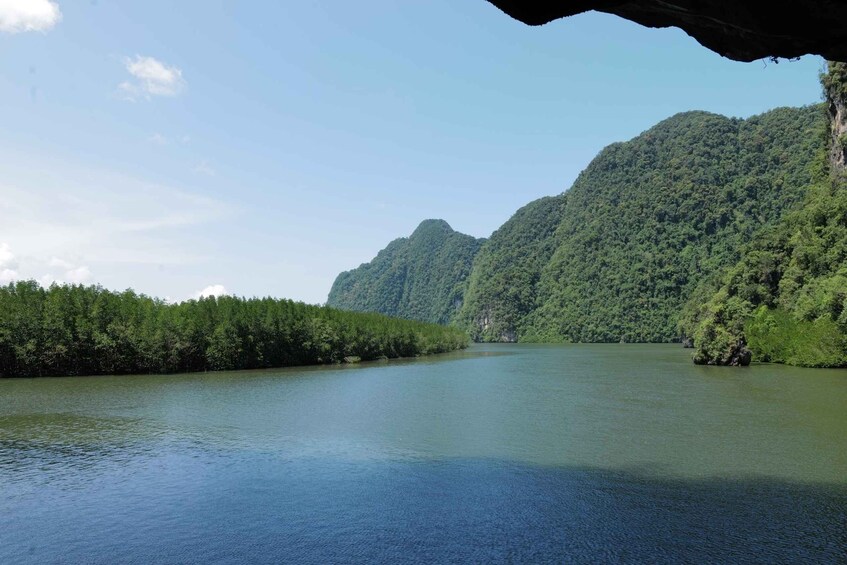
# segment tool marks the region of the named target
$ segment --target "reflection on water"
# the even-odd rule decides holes
[[[732,561],[837,562],[847,556],[847,377],[844,372],[761,365],[742,370],[692,366],[685,352],[670,346],[506,346],[485,346],[443,357],[357,366],[168,376],[109,377],[0,381],[0,562],[144,562],[269,561],[540,561],[583,560]]]

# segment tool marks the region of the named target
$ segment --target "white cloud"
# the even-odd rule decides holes
[[[5,243],[0,243],[0,284],[6,284],[20,278],[19,272],[17,270],[18,263],[8,244],[4,242]]]
[[[17,270],[18,263],[8,244],[4,242],[0,244],[0,284],[4,285],[20,278],[19,272]]]
[[[8,283],[19,279],[20,277],[19,273],[15,270],[11,269],[7,269],[3,268],[5,269],[0,269],[0,284],[4,285]]]
[[[94,168],[5,147],[0,153],[0,247],[0,285],[12,280],[34,279],[47,286],[53,282],[86,284],[99,283],[108,288],[121,290],[130,287],[154,296],[166,295],[187,299],[193,291],[216,281],[214,272],[219,272],[220,252],[210,232],[217,234],[244,212],[240,204],[215,198],[181,187],[152,183],[125,174]],[[177,137],[171,137],[171,146],[175,146]]]
[[[54,283],[84,284],[92,280],[92,274],[88,266],[78,264],[53,256],[46,262],[34,257],[25,257],[19,262],[11,250],[7,243],[1,243],[0,248],[0,284],[5,284],[12,281],[25,278],[29,279],[35,278],[45,289]],[[31,273],[45,268],[51,271],[34,278]],[[23,268],[30,274],[24,277],[19,270],[20,262],[24,263]]]
[[[148,99],[153,96],[176,96],[184,89],[186,83],[182,76],[182,72],[178,67],[168,65],[154,58],[137,55],[135,58],[124,58],[125,69],[132,75],[133,80],[121,82],[118,88],[125,98],[133,101],[141,97]]]
[[[0,32],[15,33],[34,31],[46,32],[54,27],[61,20],[62,15],[57,3],[49,0],[0,0]]]
[[[79,266],[65,272],[64,280],[70,283],[79,284],[85,283],[90,281],[92,277],[91,272],[87,266]]]
[[[14,267],[17,263],[8,243],[2,242],[4,243],[0,243],[0,268],[10,267]]]
[[[197,299],[205,297],[217,297],[222,296],[228,294],[227,289],[223,285],[219,284],[214,284],[206,287],[196,292],[192,296],[192,298]]]
[[[89,284],[96,281],[118,288],[139,286],[146,291],[164,284],[158,274],[163,267],[186,268],[207,262],[212,252],[201,236],[205,226],[231,215],[238,207],[202,195],[142,181],[123,175],[88,169],[79,169],[51,160],[36,159],[11,152],[0,156],[0,169],[5,172],[0,184],[0,283],[4,284],[13,279],[36,279],[47,287],[51,282]],[[190,286],[180,292],[189,293]]]
[[[58,279],[52,275],[46,274],[36,278],[36,280],[42,288],[48,288],[54,283],[61,283]]]

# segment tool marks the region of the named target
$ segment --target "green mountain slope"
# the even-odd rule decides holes
[[[458,322],[470,332],[472,338],[477,341],[516,341],[517,329],[523,318],[535,308],[539,281],[542,270],[549,261],[555,249],[555,232],[560,220],[564,196],[546,197],[532,202],[519,210],[485,242],[476,257],[465,298]]]
[[[796,109],[784,107],[744,121],[701,112],[689,112],[672,117],[628,142],[610,145],[597,156],[566,194],[556,235],[556,249],[541,275],[537,308],[518,326],[519,339],[541,341],[671,341],[678,338],[677,324],[681,307],[700,283],[739,260],[741,247],[762,227],[776,222],[785,211],[800,201],[811,180],[810,164],[822,143],[818,132],[825,122],[820,106]]]
[[[686,112],[669,118],[630,141],[614,144],[601,151],[564,195],[540,199],[522,208],[485,242],[455,233],[443,222],[425,221],[411,237],[394,241],[371,262],[338,277],[329,298],[329,305],[462,326],[478,341],[668,342],[693,333],[692,323],[717,288],[724,272],[740,260],[747,245],[772,230],[788,212],[797,213],[814,178],[815,156],[825,149],[826,114],[822,105],[799,108],[781,108],[745,120],[701,112]]]
[[[726,272],[710,299],[694,301],[687,306],[681,324],[682,329],[695,338],[695,362],[713,364],[747,364],[751,359],[821,367],[847,366],[847,171],[844,166],[847,153],[847,64],[829,63],[828,72],[822,78],[829,114],[828,128],[821,132],[814,182],[806,194],[802,208],[789,214],[771,230],[748,246],[739,262]]]
[[[328,296],[327,305],[345,310],[376,312],[392,316],[443,324],[449,323],[460,309],[473,259],[483,241],[455,231],[444,220],[426,220],[420,224],[410,237],[394,240],[370,262],[338,275]]]

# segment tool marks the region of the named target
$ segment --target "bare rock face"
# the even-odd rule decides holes
[[[793,58],[808,54],[819,54],[830,60],[847,61],[847,3],[842,0],[798,0],[791,2],[746,2],[732,0],[488,0],[514,18],[530,25],[541,25],[556,19],[592,10],[613,14],[651,28],[678,27],[696,39],[699,43],[721,55],[739,61],[751,61],[767,57]]]
[[[822,78],[824,92],[827,100],[830,123],[830,165],[834,171],[844,175],[847,165],[847,64],[838,62],[828,62],[828,72]]]

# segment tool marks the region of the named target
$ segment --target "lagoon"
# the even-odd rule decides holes
[[[690,352],[673,345],[548,345],[492,344],[432,357],[357,365],[175,375],[16,379],[0,380],[0,563],[492,562],[633,561],[668,562],[844,562],[847,548],[847,372],[761,364],[745,368],[706,367],[691,365]]]

